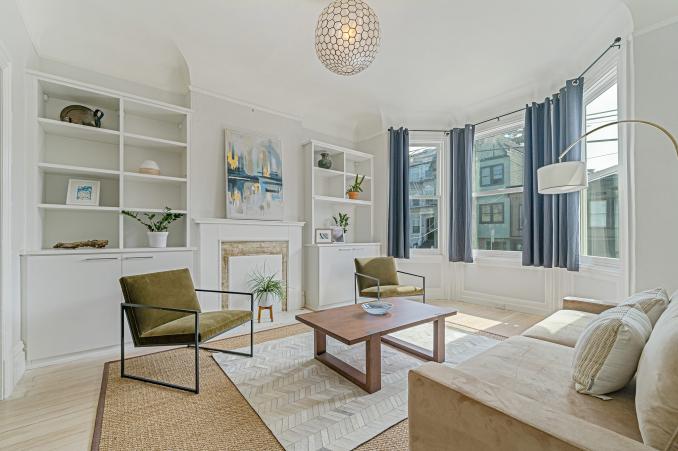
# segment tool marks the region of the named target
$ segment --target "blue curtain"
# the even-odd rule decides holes
[[[455,262],[463,261],[469,263],[473,262],[472,251],[472,177],[473,157],[474,125],[466,125],[464,129],[458,128],[450,130],[450,161],[449,206],[449,233],[448,248],[449,260]]]
[[[410,239],[409,232],[410,228],[409,207],[409,130],[404,128],[397,129],[389,128],[389,188],[388,221],[388,255],[398,258],[410,258]]]
[[[524,133],[525,138],[523,242],[522,263],[526,266],[561,267],[573,271],[579,271],[579,193],[571,193],[556,195],[542,195],[537,192],[537,171],[540,167],[557,162],[559,153],[582,135],[584,122],[583,107],[583,89],[584,79],[568,80],[559,93],[541,103],[533,103],[526,108]],[[581,160],[581,145],[577,145],[569,152],[563,161]]]

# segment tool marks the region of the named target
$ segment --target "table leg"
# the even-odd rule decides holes
[[[365,390],[369,393],[373,393],[381,389],[381,337],[376,335],[370,337],[366,342],[366,379],[365,383],[366,387]]]
[[[314,333],[314,350],[315,356],[326,353],[326,335],[315,328]]]
[[[445,361],[445,322],[444,317],[433,322],[433,334],[434,338],[433,345],[433,351],[432,356],[434,361],[441,363]]]

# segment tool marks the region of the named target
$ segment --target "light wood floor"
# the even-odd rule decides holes
[[[75,362],[34,369],[27,371],[10,399],[0,402],[0,450],[89,450],[98,399],[103,366],[106,361],[115,360],[120,356],[116,351],[108,354]],[[431,301],[436,304],[453,305],[461,312],[450,320],[465,326],[507,336],[512,336],[520,333],[544,317],[458,302],[451,303]]]

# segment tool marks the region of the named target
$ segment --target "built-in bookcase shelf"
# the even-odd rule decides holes
[[[311,141],[305,145],[307,172],[306,180],[308,193],[306,208],[308,215],[305,230],[305,238],[307,243],[315,244],[315,230],[321,228],[330,228],[333,224],[332,216],[337,216],[339,212],[348,214],[350,218],[349,230],[345,238],[347,242],[356,243],[373,243],[373,211],[372,200],[373,156],[359,151],[317,141]],[[362,185],[363,191],[357,200],[350,199],[346,192],[348,187],[354,182],[356,174],[365,178]],[[330,169],[319,167],[318,162],[325,152],[333,163]]]
[[[34,161],[36,176],[33,192],[34,206],[34,228],[32,250],[49,249],[57,242],[107,238],[110,249],[139,249],[147,246],[144,226],[120,213],[125,210],[160,214],[166,206],[186,216],[171,226],[168,246],[177,247],[190,247],[188,196],[191,182],[188,177],[190,109],[141,98],[31,71],[31,89],[35,94],[32,112],[35,118]],[[70,205],[66,203],[68,180],[73,179],[100,181],[100,200],[97,206]],[[68,105],[83,105],[93,110],[98,109],[104,113],[100,128],[60,121],[60,112]],[[139,167],[146,160],[155,161],[160,167],[160,175],[139,173]]]

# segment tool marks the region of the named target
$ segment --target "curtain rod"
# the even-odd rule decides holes
[[[610,46],[603,51],[581,74],[578,78],[581,78],[613,48],[620,48],[621,37],[616,37]],[[523,108],[517,109],[513,111],[496,116],[490,118],[474,124],[472,125],[476,126],[497,120],[497,121],[504,117],[523,111],[527,108],[524,107]],[[447,134],[449,134],[449,130],[432,130],[416,129],[412,129],[408,131],[417,132],[437,132]]]

